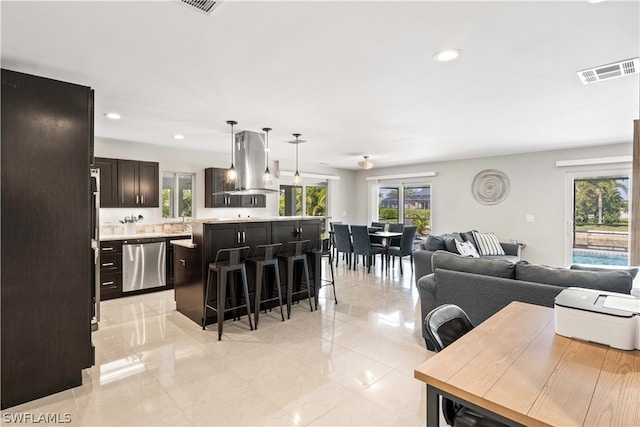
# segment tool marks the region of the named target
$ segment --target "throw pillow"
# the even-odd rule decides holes
[[[464,242],[460,242],[456,240],[455,241],[455,242],[457,249],[460,254],[464,256],[468,256],[476,258],[479,258],[479,255],[475,247],[472,243],[468,241]]]
[[[476,230],[472,230],[472,231],[465,232],[461,232],[460,234],[464,242],[471,242],[474,247],[476,250],[476,252],[478,248],[474,238],[473,233]]]
[[[473,231],[473,235],[480,255],[506,255],[500,243],[494,233],[480,233],[476,231]]]
[[[431,251],[442,250],[446,250],[445,242],[443,237],[440,236],[428,235],[426,241],[424,245],[424,249],[427,250]]]
[[[452,253],[457,254],[459,253],[457,249],[456,243],[458,240],[452,237],[445,237],[444,240],[445,246],[447,251]]]

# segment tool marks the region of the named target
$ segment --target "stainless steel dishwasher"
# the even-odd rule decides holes
[[[122,250],[123,264],[122,262],[123,278],[123,293],[158,287],[164,287],[166,284],[166,240],[163,238],[150,238],[148,239],[128,239],[123,242]]]

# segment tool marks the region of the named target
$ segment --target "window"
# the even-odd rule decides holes
[[[403,213],[404,223],[416,225],[419,234],[429,234],[431,222],[431,188],[427,185],[408,185],[404,187],[403,196],[404,194]]]
[[[573,230],[572,263],[604,265],[628,265],[629,223],[629,175],[618,175],[616,176],[576,177],[573,181]]]
[[[192,209],[193,203],[193,190],[194,174],[186,173],[163,172],[162,183],[162,198],[161,205],[163,218],[192,217],[193,215]]]
[[[280,185],[279,206],[279,216],[302,216],[302,187],[298,187],[289,185]]]
[[[400,191],[399,187],[380,187],[378,197],[378,218],[380,222],[397,223],[399,218],[399,195]]]
[[[378,187],[378,220],[381,222],[394,223],[399,222],[416,225],[418,234],[429,234],[431,225],[431,186],[427,184],[414,183],[410,184],[387,185]]]
[[[327,216],[327,183],[315,183],[312,185],[297,186],[287,185],[280,185],[279,212],[279,216],[302,216],[304,211],[305,216]],[[324,235],[326,228],[326,220],[322,222],[322,232]]]

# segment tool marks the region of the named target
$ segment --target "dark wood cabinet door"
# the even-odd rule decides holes
[[[90,88],[73,84],[1,69],[1,112],[1,217],[1,274],[2,297],[0,301],[1,349],[0,400],[2,409],[77,386],[82,385],[82,369],[91,366],[92,266],[90,202],[89,142],[92,137],[89,119]]]
[[[145,162],[141,161],[139,164],[139,186],[140,202],[139,206],[144,207],[159,207],[159,164],[155,162]]]
[[[240,207],[266,207],[266,195],[244,195],[239,197],[241,198],[240,202]]]
[[[235,185],[227,182],[227,169],[219,168],[205,168],[205,207],[213,208],[222,207],[256,207],[253,205],[244,205],[245,200],[245,196],[226,194],[224,193],[226,192],[235,190]]]
[[[304,240],[310,240],[310,245],[312,245],[321,238],[321,220],[300,220],[298,223],[298,227],[300,231],[299,239]]]
[[[278,242],[283,243],[284,248],[288,242],[293,240],[297,240],[297,236],[296,232],[297,228],[297,221],[295,220],[285,221],[276,221],[272,222],[272,238],[273,242]]]
[[[95,168],[99,169],[100,173],[100,207],[107,208],[117,207],[118,197],[117,191],[118,185],[118,176],[117,169],[118,163],[116,159],[102,158],[95,158],[94,165]]]
[[[117,160],[118,192],[118,207],[159,207],[159,163],[133,160],[122,160]]]
[[[131,160],[118,160],[118,207],[138,207],[140,198],[139,191],[139,162]]]
[[[271,227],[269,222],[257,222],[255,223],[240,223],[241,235],[241,245],[251,246],[252,252],[257,245],[271,243]]]

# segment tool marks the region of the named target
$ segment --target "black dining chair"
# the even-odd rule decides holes
[[[333,221],[335,222],[330,222],[330,227],[329,236],[331,240],[332,254],[334,258],[337,254],[336,250],[335,237],[335,232],[334,225],[337,224],[342,224],[342,222],[340,221]]]
[[[346,260],[349,270],[351,267],[353,248],[349,226],[350,225],[336,223],[334,226],[334,234],[336,253],[336,267],[338,266],[339,256],[341,252],[346,256]]]
[[[389,223],[388,231],[391,232],[395,232],[399,233],[403,232],[404,227],[405,227],[403,223]],[[401,237],[395,237],[390,239],[388,246],[399,246],[400,241]]]
[[[446,304],[437,307],[427,314],[424,321],[426,331],[435,348],[438,353],[474,328],[465,312],[459,306],[452,304]],[[473,426],[490,427],[502,427],[506,425],[442,396],[442,409],[445,420],[449,426],[456,427],[469,427]]]
[[[374,256],[379,254],[384,256],[384,247],[380,244],[372,243],[370,239],[367,225],[351,225],[351,233],[353,241],[353,252],[355,256],[362,255],[364,259],[364,263],[367,268],[367,272],[371,272],[371,266]],[[384,269],[384,260],[381,265]]]
[[[394,246],[392,241],[392,246],[387,247],[388,256],[392,257],[392,266],[395,266],[395,257],[400,257],[400,273],[403,274],[403,265],[402,261],[403,257],[410,256],[411,266],[413,272],[413,255],[414,241],[417,230],[417,226],[411,226],[405,226],[402,232],[403,233],[397,246]]]

